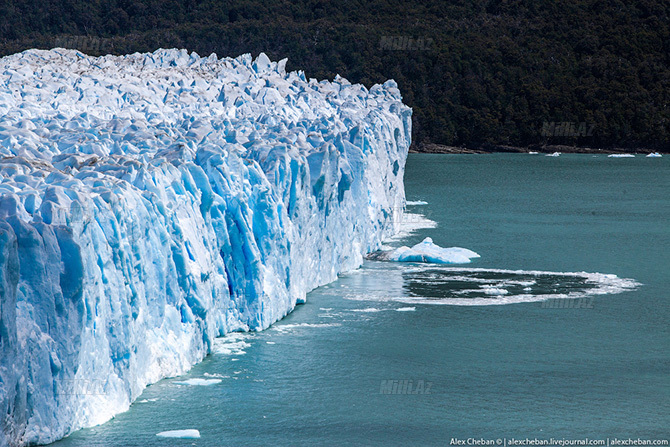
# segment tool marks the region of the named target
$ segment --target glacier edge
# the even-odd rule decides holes
[[[302,72],[285,72],[286,60],[272,63],[266,55],[219,59],[175,49],[123,56],[90,57],[71,50],[56,49],[48,51],[32,50],[0,59],[0,382],[1,446],[53,442],[79,428],[99,424],[126,410],[147,385],[184,372],[210,352],[213,339],[231,331],[262,330],[289,313],[314,288],[334,280],[340,272],[359,267],[365,254],[380,248],[382,239],[396,232],[405,205],[403,175],[411,135],[411,114],[393,81],[367,89],[337,76],[333,82],[307,80]]]

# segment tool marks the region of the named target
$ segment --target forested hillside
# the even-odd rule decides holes
[[[521,146],[547,144],[670,150],[670,2],[662,0],[623,1],[619,0],[468,0],[409,2],[397,0],[356,0],[324,1],[246,0],[229,3],[211,0],[68,0],[62,1],[0,0],[0,55],[5,55],[30,48],[70,47],[91,54],[142,52],[163,48],[185,48],[201,55],[237,56],[242,53],[265,51],[273,60],[289,57],[288,69],[304,69],[308,77],[333,79],[335,73],[368,86],[393,77],[398,83],[407,104],[414,108],[414,141],[420,145],[428,143],[479,148],[501,145]]]

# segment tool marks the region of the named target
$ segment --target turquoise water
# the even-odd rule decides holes
[[[606,438],[666,438],[670,435],[670,251],[670,159],[615,159],[585,155],[565,155],[555,158],[538,155],[411,155],[406,168],[407,199],[427,201],[428,205],[407,207],[437,223],[437,228],[425,228],[399,242],[409,246],[429,235],[438,245],[466,247],[482,255],[473,264],[454,270],[434,266],[367,261],[363,268],[309,294],[308,302],[264,333],[240,335],[224,341],[213,354],[182,377],[162,381],[148,388],[130,410],[102,426],[81,430],[55,446],[272,445],[448,445],[450,438]],[[157,438],[156,432],[177,429],[198,429],[203,437],[194,440]],[[614,275],[633,280],[623,287],[609,276],[565,275],[581,271]],[[208,386],[191,386],[176,384],[191,377],[221,381]],[[563,294],[577,299],[535,301]],[[480,298],[488,305],[471,305]]]

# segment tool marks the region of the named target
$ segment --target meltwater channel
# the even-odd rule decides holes
[[[307,303],[263,333],[234,334],[219,340],[216,351],[184,376],[164,380],[146,389],[129,411],[100,426],[78,431],[53,446],[176,446],[444,445],[454,438],[668,438],[670,423],[670,278],[670,157],[617,159],[588,155],[409,155],[406,176],[409,227],[419,229],[390,242],[389,246],[412,245],[428,237],[443,247],[463,246],[482,255],[470,265],[454,266],[367,261],[364,266],[309,294]],[[155,436],[162,431],[197,428],[200,439],[172,439]]]

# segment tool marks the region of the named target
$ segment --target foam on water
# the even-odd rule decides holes
[[[250,338],[253,335],[249,333],[231,333],[224,337],[216,338],[213,345],[212,352],[219,355],[238,356],[247,353],[243,350],[251,345],[246,340]]]
[[[385,292],[380,278],[380,287],[376,290],[365,290],[365,293],[352,293],[343,295],[346,299],[360,301],[397,302],[408,304],[426,304],[472,306],[495,305],[534,302],[556,299],[573,299],[606,294],[616,294],[635,289],[642,285],[633,279],[621,278],[612,274],[581,272],[556,272],[548,271],[445,267],[437,265],[423,266],[414,266],[407,268],[392,268],[372,270],[372,275],[401,276],[405,294],[399,295]]]
[[[383,239],[385,243],[396,243],[403,239],[413,235],[420,230],[427,229],[437,228],[437,222],[433,221],[422,214],[405,212],[399,218],[399,223],[398,232],[392,236]],[[381,247],[384,251],[392,248],[387,245]]]
[[[314,328],[337,327],[342,325],[339,323],[297,323],[295,324],[282,324],[273,326],[270,328],[280,332],[292,332],[297,329],[310,328]]]

